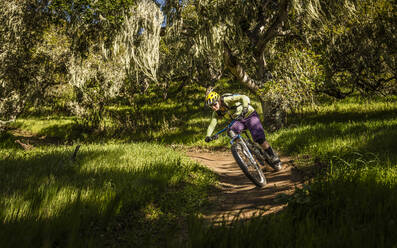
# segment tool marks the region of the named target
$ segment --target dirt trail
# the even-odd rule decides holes
[[[229,220],[234,218],[238,213],[240,218],[248,218],[256,214],[267,214],[276,212],[280,210],[286,205],[277,200],[277,194],[292,194],[296,186],[302,185],[302,178],[288,157],[280,157],[283,164],[283,169],[275,173],[271,167],[266,167],[265,175],[267,179],[267,185],[263,188],[257,188],[243,173],[235,161],[230,151],[186,151],[187,156],[204,165],[219,175],[219,185],[217,185],[218,190],[212,193],[211,198],[216,200],[217,205],[212,208],[205,216],[215,220],[221,220],[224,218]]]

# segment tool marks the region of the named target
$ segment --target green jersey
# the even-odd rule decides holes
[[[217,124],[219,118],[225,117],[229,119],[236,119],[242,112],[243,108],[248,108],[248,111],[244,117],[245,118],[252,114],[255,110],[250,104],[250,100],[248,96],[236,94],[235,95],[229,94],[224,94],[221,98],[221,103],[220,110],[213,112],[210,123],[207,130],[207,136],[211,136]]]

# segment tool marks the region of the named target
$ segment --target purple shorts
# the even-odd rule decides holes
[[[261,144],[262,143],[266,140],[264,129],[261,123],[258,115],[256,111],[254,111],[251,115],[244,119],[240,121],[235,121],[235,123],[231,126],[231,130],[232,130],[237,134],[241,133],[243,130],[248,129],[250,132],[254,141]]]

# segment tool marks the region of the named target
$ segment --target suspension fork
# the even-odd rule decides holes
[[[249,154],[246,154],[246,155],[252,164],[257,165],[255,160],[251,152],[243,138],[242,138],[240,134],[236,134],[234,131],[229,129],[228,132],[228,134],[231,139],[230,143],[232,144],[234,143],[236,139],[240,139],[241,145],[242,143],[244,150]]]

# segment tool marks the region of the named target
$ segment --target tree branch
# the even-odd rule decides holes
[[[15,122],[16,118],[14,117],[10,118],[12,119],[6,121],[0,120],[0,126],[10,124],[8,123]]]
[[[288,15],[289,2],[291,1],[287,0],[282,0],[280,4],[280,8],[278,14],[273,23],[268,29],[264,32],[259,33],[259,37],[258,41],[256,45],[258,53],[262,53],[266,46],[266,45],[270,40],[278,35],[279,29],[281,25],[286,19]]]
[[[245,71],[242,66],[238,63],[237,59],[232,53],[230,49],[226,43],[224,43],[224,48],[225,46],[224,53],[224,57],[227,68],[229,68],[233,75],[255,94],[258,95],[256,91],[260,88],[258,87],[264,83],[255,80],[250,77]]]

